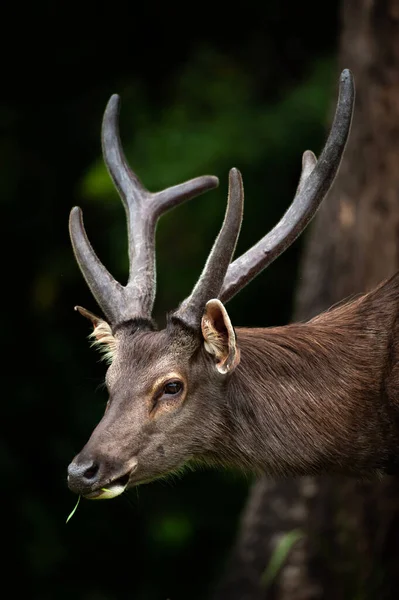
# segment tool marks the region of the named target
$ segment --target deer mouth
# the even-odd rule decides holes
[[[124,492],[129,482],[130,476],[133,471],[129,471],[129,472],[122,476],[118,478],[111,481],[105,485],[100,488],[89,493],[84,495],[85,498],[90,499],[110,499],[120,495]]]

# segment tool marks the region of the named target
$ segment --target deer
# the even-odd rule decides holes
[[[68,466],[68,485],[71,491],[90,499],[113,499],[127,489],[175,473],[187,465],[217,465],[277,477],[335,473],[359,478],[398,473],[399,459],[398,362],[398,313],[399,279],[397,274],[371,291],[344,301],[308,321],[267,328],[233,327],[225,304],[271,263],[302,233],[317,211],[336,177],[349,134],[355,99],[354,77],[348,69],[341,72],[338,101],[331,129],[319,159],[310,151],[304,152],[298,188],[291,205],[276,226],[242,256],[232,260],[243,217],[243,185],[239,170],[230,169],[227,206],[224,220],[202,272],[190,295],[173,311],[167,314],[166,328],[159,330],[152,317],[155,292],[155,231],[159,217],[172,208],[219,185],[216,176],[202,176],[155,193],[149,192],[129,167],[122,148],[118,123],[120,98],[113,94],[106,108],[102,126],[103,158],[126,211],[128,235],[129,277],[125,287],[115,280],[98,258],[87,237],[80,208],[72,208],[69,225],[74,255],[88,286],[105,317],[99,317],[78,305],[75,309],[92,322],[91,340],[103,352],[108,364],[105,381],[109,397],[104,414],[83,449]]]

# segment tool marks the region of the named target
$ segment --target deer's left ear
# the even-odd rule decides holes
[[[233,371],[240,362],[240,352],[236,342],[236,336],[228,314],[224,306],[219,299],[213,299],[207,302],[201,324],[202,333],[204,338],[204,344],[206,351],[217,358],[216,368],[220,373],[225,374]]]
[[[80,306],[75,306],[75,308],[81,315],[90,320],[93,326],[93,330],[89,337],[93,340],[93,345],[100,349],[106,362],[111,363],[115,355],[116,347],[116,340],[113,334],[110,326],[106,321]]]

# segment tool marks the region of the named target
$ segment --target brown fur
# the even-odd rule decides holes
[[[234,431],[233,423],[239,424],[239,435],[233,432],[232,439],[239,441],[237,452],[238,460],[274,474],[301,474],[332,471],[363,475],[378,471],[396,470],[399,439],[398,421],[399,413],[396,330],[398,319],[399,276],[395,276],[392,280],[371,293],[323,313],[307,323],[267,329],[237,329],[238,344],[241,348],[241,364],[232,378],[229,399],[230,430]]]

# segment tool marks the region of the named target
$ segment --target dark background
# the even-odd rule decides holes
[[[121,136],[130,163],[150,191],[207,173],[219,176],[221,187],[163,217],[157,235],[158,294],[154,316],[161,325],[165,314],[187,295],[198,276],[224,214],[228,168],[235,166],[242,170],[246,193],[245,219],[238,252],[245,250],[278,221],[294,194],[303,150],[321,151],[339,78],[335,59],[340,17],[337,1],[301,3],[275,0],[262,4],[249,1],[237,8],[221,9],[211,3],[188,5],[118,3],[105,7],[39,3],[29,8],[20,5],[3,17],[1,127],[0,137],[3,247],[3,327],[5,331],[3,370],[3,433],[0,449],[3,483],[3,535],[16,597],[23,592],[28,598],[96,600],[176,600],[205,598],[220,575],[235,532],[250,480],[235,473],[210,471],[185,474],[182,480],[145,485],[110,502],[82,501],[69,525],[64,522],[77,500],[66,487],[66,466],[83,445],[105,408],[106,396],[101,386],[106,368],[86,341],[90,325],[72,310],[75,303],[97,311],[73,258],[67,231],[68,210],[77,203],[84,209],[86,226],[93,245],[113,274],[123,282],[127,273],[124,212],[99,156],[101,116],[111,92],[122,97]],[[284,324],[289,320],[302,239],[227,306],[235,325]]]

